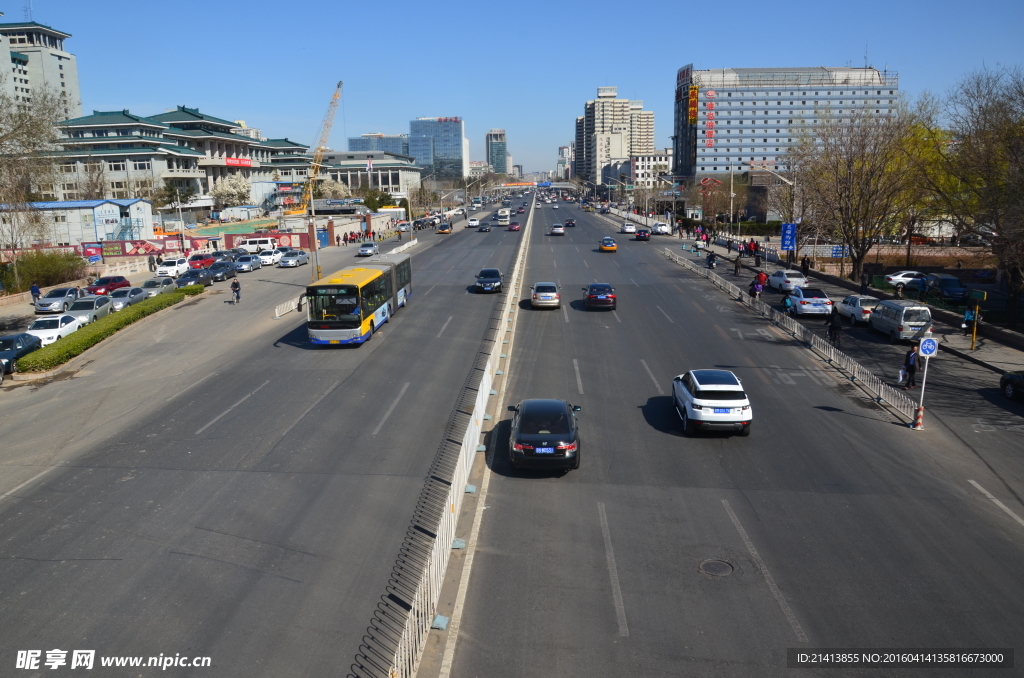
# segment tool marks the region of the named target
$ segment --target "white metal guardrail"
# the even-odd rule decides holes
[[[275,306],[274,319],[278,319],[290,312],[301,310],[302,303],[302,298],[301,296]]]
[[[805,344],[848,375],[851,380],[860,383],[861,387],[874,395],[876,402],[888,404],[912,422],[917,407],[916,403],[899,391],[887,384],[847,355],[834,347],[822,337],[812,332],[796,320],[777,311],[763,301],[753,299],[736,285],[726,280],[711,270],[673,252],[668,247],[664,251],[667,258],[683,266],[712,283],[731,296],[737,299]]]
[[[393,249],[389,253],[393,254],[402,252],[416,245],[418,241],[415,238]]]

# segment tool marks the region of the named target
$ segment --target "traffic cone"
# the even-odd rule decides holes
[[[923,421],[924,407],[917,407],[913,423],[911,426],[912,430],[923,430]]]

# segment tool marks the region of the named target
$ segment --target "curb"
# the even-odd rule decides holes
[[[101,347],[110,345],[111,341],[122,336],[128,331],[146,323],[146,322],[159,316],[159,310],[135,322],[69,360],[62,365],[52,370],[44,372],[16,373],[8,376],[14,382],[26,382],[46,380],[54,377],[77,366],[77,364]],[[208,294],[209,288],[200,294],[184,299],[178,303],[185,304],[189,301],[196,300]],[[177,307],[176,304],[161,310],[167,310]]]

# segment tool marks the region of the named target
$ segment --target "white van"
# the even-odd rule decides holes
[[[244,240],[237,244],[236,247],[244,249],[251,254],[255,254],[265,250],[273,250],[278,247],[278,239],[271,237],[260,237],[258,238],[252,238]]]
[[[918,341],[926,337],[931,330],[932,319],[929,307],[919,302],[911,300],[884,300],[878,304],[872,312],[869,319],[869,325],[872,329],[888,336],[891,344],[906,340]]]

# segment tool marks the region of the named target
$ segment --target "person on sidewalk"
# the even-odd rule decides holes
[[[965,311],[962,326],[964,336],[967,336],[972,333],[973,326],[975,319],[975,313],[972,307],[968,306]]]
[[[805,256],[801,263],[801,271],[804,278],[808,278],[810,267],[810,263],[809,258]]]
[[[862,272],[860,280],[860,295],[867,295],[868,291],[869,281],[869,277],[867,272]]]
[[[908,390],[912,388],[916,388],[916,375],[918,356],[918,347],[915,342],[905,356],[904,368],[907,376],[903,390]]]
[[[742,269],[742,265],[738,253],[734,261],[734,275],[739,276]]]
[[[41,296],[41,291],[37,283],[33,282],[30,288],[30,291],[32,299],[32,303],[34,306]]]
[[[341,245],[341,237],[340,235],[336,235],[336,246],[340,247]]]
[[[759,284],[763,287],[767,286],[768,280],[768,276],[763,270],[759,270],[756,275],[756,278]]]
[[[151,253],[148,257],[148,265],[151,272],[156,270],[156,259]]]

